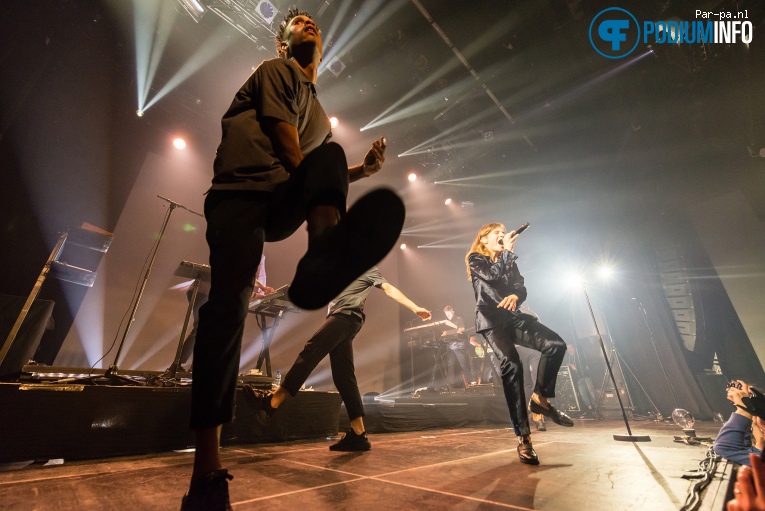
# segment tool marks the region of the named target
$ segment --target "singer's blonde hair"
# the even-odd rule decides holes
[[[486,246],[481,240],[485,237],[492,231],[497,228],[501,228],[504,232],[505,226],[500,223],[491,223],[485,225],[480,228],[476,237],[470,249],[466,255],[465,260],[468,278],[469,281],[472,281],[472,277],[468,260],[472,253],[477,253],[488,257],[490,254]]]

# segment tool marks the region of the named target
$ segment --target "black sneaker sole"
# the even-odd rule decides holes
[[[405,219],[405,208],[401,199],[391,190],[382,188],[369,192],[358,200],[349,210],[338,225],[312,242],[307,252],[298,265],[295,276],[289,288],[289,298],[297,307],[307,310],[315,310],[325,306],[357,278],[384,258],[394,246],[398,239]]]

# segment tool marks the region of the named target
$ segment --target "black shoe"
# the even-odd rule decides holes
[[[187,494],[182,499],[181,511],[233,511],[229,499],[228,485],[228,481],[234,478],[226,469],[221,469],[212,472],[192,483]]]
[[[571,418],[559,411],[550,403],[549,408],[545,408],[537,402],[532,400],[530,404],[530,409],[533,413],[545,415],[557,424],[566,427],[572,427],[574,424]]]
[[[522,463],[532,465],[539,465],[539,460],[530,440],[521,440],[517,447],[519,458]]]
[[[265,428],[269,423],[276,409],[271,406],[272,392],[265,392],[255,389],[250,385],[245,384],[243,387],[245,394],[254,408],[256,413],[256,422],[261,429]]]
[[[362,452],[371,450],[371,444],[368,439],[366,432],[365,432],[358,436],[351,428],[341,440],[329,447],[330,451],[336,451],[353,452],[357,451]]]
[[[546,425],[544,419],[542,419],[534,422],[537,430],[538,431],[542,432],[547,430]]]
[[[289,298],[298,307],[308,310],[315,310],[325,306],[357,278],[384,258],[393,247],[398,239],[405,219],[405,210],[403,202],[393,191],[386,189],[377,189],[366,194],[356,202],[338,224],[310,241],[308,250],[298,264],[295,276],[289,288]]]

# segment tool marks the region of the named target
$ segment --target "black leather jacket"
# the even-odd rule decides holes
[[[527,294],[523,277],[520,273],[515,262],[517,256],[510,251],[504,250],[499,256],[496,262],[492,262],[490,257],[475,253],[470,254],[468,260],[476,302],[476,331],[480,333],[515,320],[520,306],[525,301]],[[515,312],[496,307],[504,298],[513,294],[518,296]]]

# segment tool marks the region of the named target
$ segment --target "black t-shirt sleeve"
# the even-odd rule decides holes
[[[289,63],[275,59],[265,62],[257,68],[252,77],[252,92],[255,109],[258,114],[258,121],[262,122],[264,117],[271,117],[288,123],[294,126],[298,126],[299,110],[297,93],[299,83]]]

